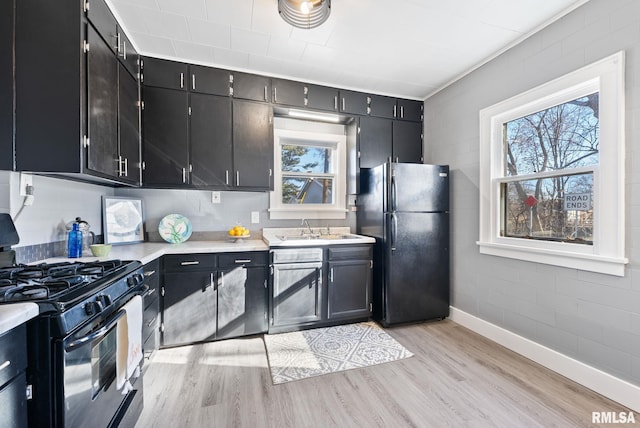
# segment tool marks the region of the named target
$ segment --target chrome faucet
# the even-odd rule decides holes
[[[313,233],[308,221],[306,219],[302,219],[301,226],[306,226],[308,230],[309,235],[312,235]],[[304,232],[301,232],[301,235],[304,235]]]

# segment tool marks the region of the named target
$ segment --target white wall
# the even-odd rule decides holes
[[[452,306],[636,385],[640,385],[640,1],[618,0],[592,0],[581,7],[425,101],[425,150],[427,163],[450,163],[452,174]],[[626,177],[626,254],[630,262],[622,278],[479,254],[476,242],[479,236],[479,110],[619,51],[626,50],[626,142],[627,148]]]

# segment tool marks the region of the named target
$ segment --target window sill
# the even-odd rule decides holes
[[[624,276],[625,270],[625,266],[628,262],[628,258],[620,258],[597,255],[528,247],[519,245],[513,245],[498,243],[483,242],[477,241],[481,254],[491,255],[563,267],[605,274],[617,276]]]
[[[303,219],[346,219],[347,209],[330,209],[332,210],[314,208],[308,209],[279,209],[269,209],[269,216],[270,220]]]

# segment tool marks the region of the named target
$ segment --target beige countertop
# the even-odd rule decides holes
[[[10,304],[0,305],[0,334],[3,334],[16,327],[35,317],[39,314],[39,309],[37,304],[33,303],[14,303]]]
[[[91,256],[90,253],[85,252],[81,258],[73,258],[59,257],[43,260],[44,262],[79,261],[85,262],[89,261],[117,259],[124,260],[138,260],[145,264],[154,260],[166,254],[212,253],[255,251],[266,251],[270,248],[264,241],[256,239],[246,239],[235,242],[230,240],[222,241],[189,241],[179,244],[174,244],[155,242],[151,242],[122,245],[114,245],[107,256],[99,258]]]

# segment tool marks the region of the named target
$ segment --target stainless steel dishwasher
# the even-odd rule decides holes
[[[298,248],[276,249],[271,250],[272,302],[271,320],[268,332],[280,332],[290,330],[295,330],[306,324],[320,321],[322,317],[323,291],[322,281],[323,275],[323,248]]]

